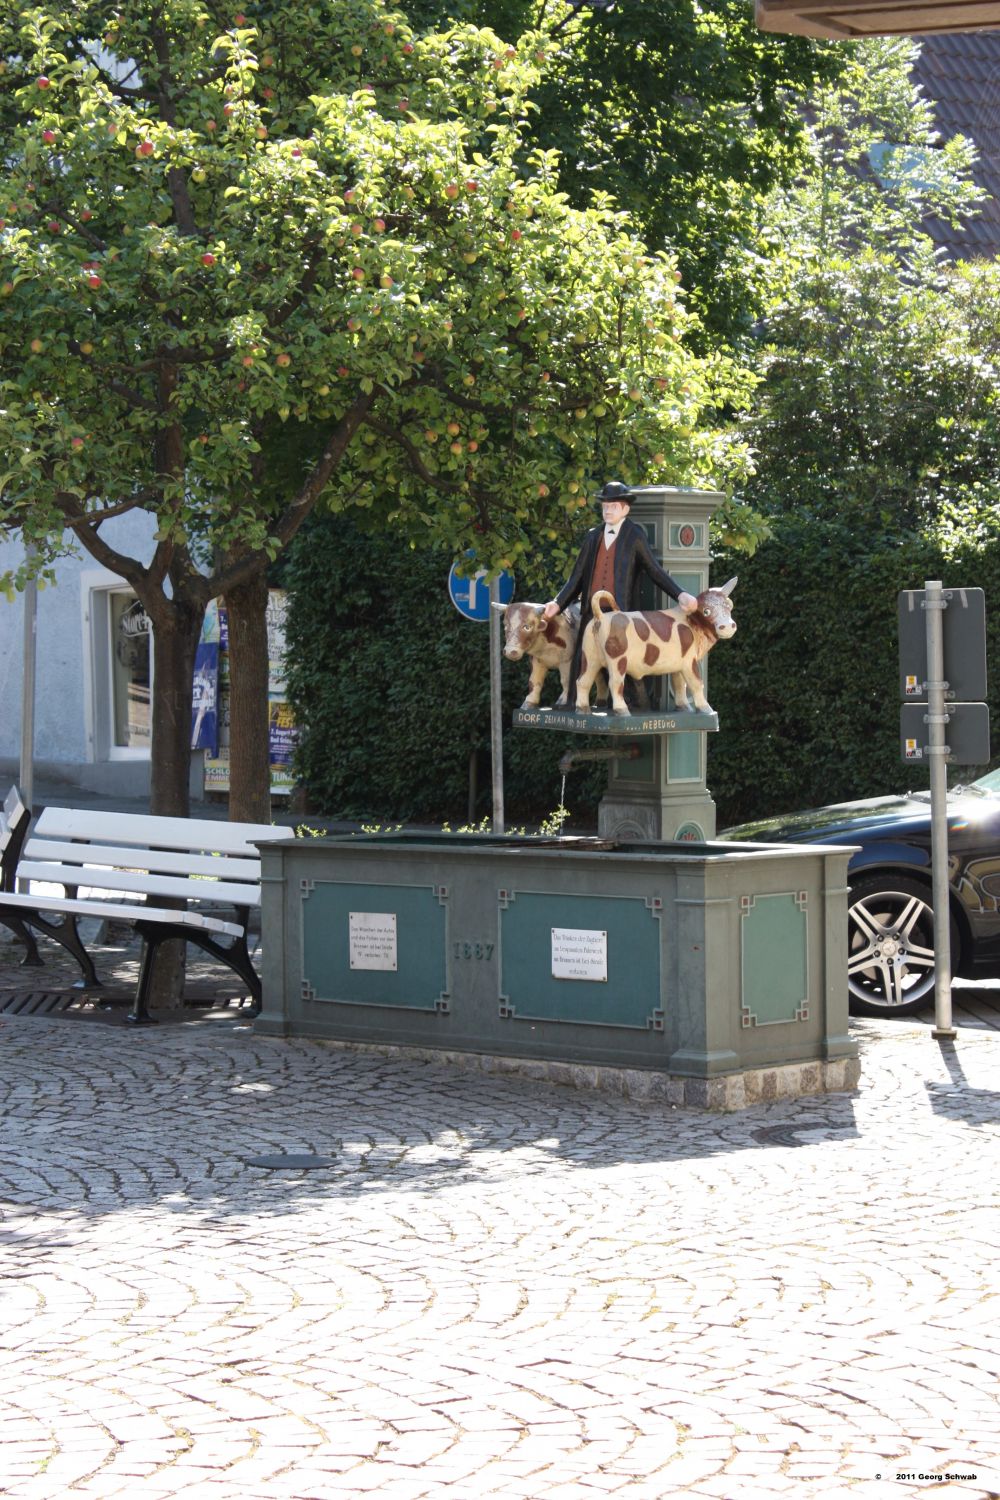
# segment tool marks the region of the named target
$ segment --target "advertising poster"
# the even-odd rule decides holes
[[[287,594],[285,590],[270,590],[267,612],[267,627],[269,670],[268,696],[269,700],[269,754],[271,769],[271,790],[273,795],[288,796],[295,786],[291,763],[296,733],[291,710],[285,695],[284,665]],[[206,791],[229,791],[229,746],[230,742],[228,624],[226,608],[214,600],[209,609],[215,611],[218,624],[217,750],[206,755],[204,766],[204,784]]]
[[[207,609],[196,654],[193,684],[191,749],[203,749],[213,756],[217,756],[219,747],[218,688],[219,666],[219,621],[216,601],[211,601]]]

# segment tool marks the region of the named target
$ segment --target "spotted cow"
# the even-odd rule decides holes
[[[698,609],[687,616],[682,610],[625,612],[617,610],[613,596],[602,589],[592,600],[593,616],[584,633],[576,705],[578,711],[588,711],[593,682],[603,669],[608,673],[614,714],[629,714],[623,692],[625,676],[638,680],[651,675],[670,675],[677,709],[710,711],[698,665],[718,639],[728,639],[736,633],[729,597],[738,580],[734,577],[721,587],[707,589],[698,596]],[[688,702],[688,687],[693,695],[693,705]]]
[[[531,659],[529,690],[522,707],[534,707],[540,704],[542,687],[548,671],[555,667],[559,671],[562,691],[556,706],[566,706],[571,665],[579,630],[580,611],[578,605],[570,605],[562,614],[547,622],[542,617],[544,606],[536,603],[519,602],[506,605],[494,603],[493,607],[504,613],[505,633],[504,655],[515,662],[526,655]]]

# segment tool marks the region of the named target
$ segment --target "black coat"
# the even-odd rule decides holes
[[[638,593],[640,579],[643,574],[649,577],[653,584],[676,601],[684,590],[658,563],[652,553],[645,530],[627,516],[620,525],[617,536],[614,561],[614,595],[618,608],[628,611],[639,607]],[[569,579],[555,599],[561,611],[578,598],[581,605],[580,629],[573,661],[567,698],[568,706],[573,707],[584,631],[592,616],[590,601],[591,585],[597,556],[605,528],[603,523],[588,531]]]

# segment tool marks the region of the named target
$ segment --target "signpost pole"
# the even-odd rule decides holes
[[[949,721],[945,700],[943,611],[947,608],[941,581],[925,581],[925,597],[928,677],[928,743],[926,752],[929,758],[932,832],[932,877],[935,941],[935,1026],[932,1034],[937,1038],[954,1040],[956,1033],[952,1020],[949,881],[948,876],[947,769],[946,727]]]
[[[23,596],[23,665],[19,778],[19,788],[26,807],[31,811],[33,803],[36,675],[37,584],[33,575],[26,584]],[[29,561],[33,561],[34,549],[30,543],[27,549]]]
[[[501,613],[493,605],[500,602],[499,575],[490,580],[489,587],[490,606],[489,621],[491,724],[492,791],[493,811],[493,832],[502,834],[505,828],[503,778],[502,738],[501,673]]]

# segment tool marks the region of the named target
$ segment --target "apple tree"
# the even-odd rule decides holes
[[[722,357],[694,358],[682,339],[690,324],[673,260],[648,252],[609,200],[575,210],[558,189],[558,160],[548,151],[522,157],[528,93],[547,64],[543,44],[531,34],[508,46],[492,32],[461,24],[422,34],[378,0],[235,4],[181,0],[127,6],[49,0],[0,15],[0,124],[6,145],[0,176],[0,529],[22,532],[41,571],[74,544],[128,581],[152,619],[154,663],[152,810],[187,813],[192,662],[205,606],[217,594],[228,601],[232,633],[233,817],[267,816],[265,574],[316,505],[365,508],[406,544],[429,541],[493,567],[527,557],[540,543],[571,551],[591,484],[612,473],[631,482],[717,482],[739,471],[742,454],[724,435],[723,418],[745,393],[747,378]],[[121,553],[102,531],[109,518],[140,508],[156,518],[155,549],[148,561]],[[732,535],[753,541],[755,520],[734,502],[727,518]]]

